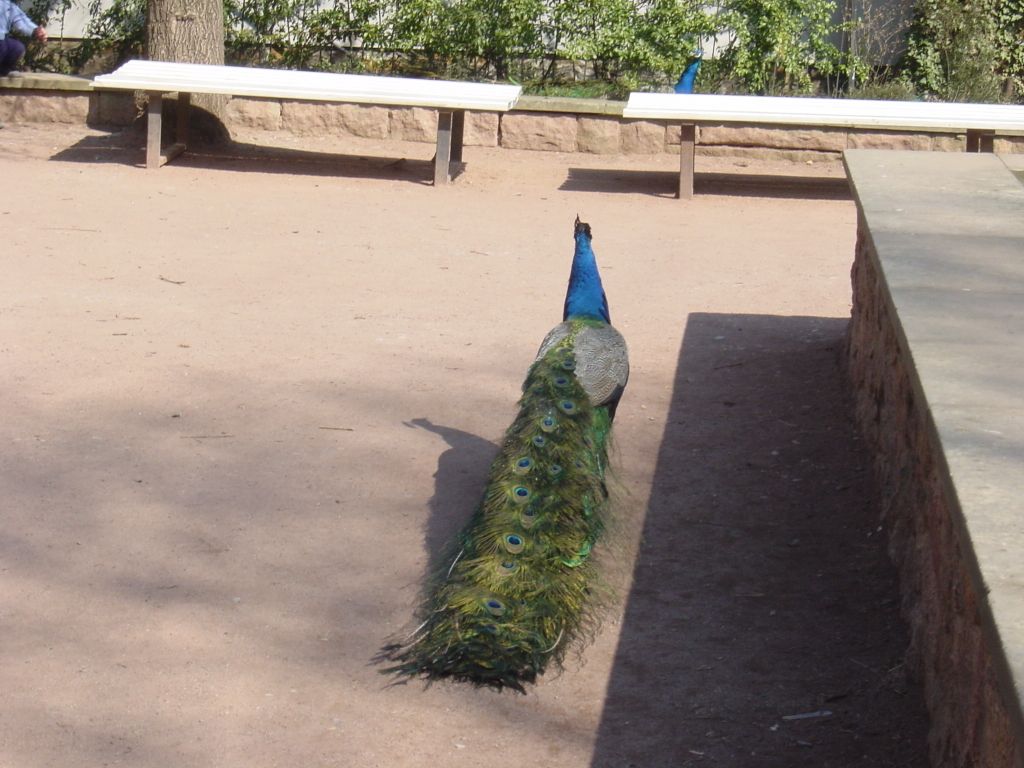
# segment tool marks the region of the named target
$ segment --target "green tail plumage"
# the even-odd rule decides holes
[[[604,527],[606,445],[611,423],[607,409],[593,406],[574,372],[576,361],[569,336],[533,364],[524,382],[519,414],[507,432],[503,445],[493,464],[481,506],[459,537],[460,551],[424,605],[421,625],[405,645],[389,647],[388,656],[398,664],[384,671],[412,676],[447,677],[487,686],[522,690],[522,683],[533,682],[551,662],[559,663],[583,619],[591,578],[590,550]]]
[[[430,680],[449,678],[498,689],[511,688],[521,692],[552,664],[559,664],[586,622],[588,600],[595,587],[591,550],[604,529],[608,503],[605,482],[608,440],[615,409],[628,379],[628,357],[623,337],[610,325],[607,303],[591,246],[591,228],[577,219],[574,229],[576,244],[563,321],[548,334],[525,380],[519,410],[491,467],[482,501],[458,539],[447,567],[432,583],[419,613],[420,626],[403,642],[385,647],[381,656],[392,664],[384,672]]]

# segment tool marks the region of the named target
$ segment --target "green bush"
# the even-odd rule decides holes
[[[944,101],[995,102],[1008,98],[1024,84],[1024,0],[918,0],[904,61],[904,77],[921,93]]]
[[[833,76],[850,66],[851,60],[830,41],[830,36],[842,30],[842,25],[834,22],[835,4],[829,0],[729,0],[727,26],[734,31],[734,36],[724,53],[722,65],[742,88],[752,93],[773,94],[809,93],[815,89],[816,79]]]
[[[554,37],[558,53],[563,59],[590,61],[596,78],[610,82],[623,79],[640,80],[663,80],[682,70],[700,39],[716,33],[715,19],[706,13],[702,3],[691,0],[555,0],[552,12]]]

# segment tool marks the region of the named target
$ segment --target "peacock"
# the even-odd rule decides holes
[[[481,501],[428,589],[417,618],[422,622],[406,639],[385,646],[380,656],[391,665],[381,671],[401,678],[450,679],[501,690],[506,688],[521,692],[552,664],[560,665],[573,640],[582,637],[592,614],[587,612],[596,577],[592,551],[606,525],[609,496],[605,481],[610,433],[616,409],[627,383],[629,368],[626,342],[613,325],[592,245],[591,227],[577,218],[574,225],[575,248],[561,322],[546,335],[523,383],[519,410],[490,469]]]
[[[687,94],[693,93],[696,78],[702,64],[703,50],[698,48],[692,53],[690,61],[684,69],[674,87],[674,93]]]

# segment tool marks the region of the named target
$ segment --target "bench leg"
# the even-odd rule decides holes
[[[146,169],[156,169],[160,167],[161,163],[162,125],[162,114],[163,94],[159,92],[148,92],[147,121]]]
[[[454,113],[438,111],[437,116],[437,151],[434,155],[434,186],[440,186],[449,182],[452,168],[452,152],[455,117]],[[458,152],[462,153],[461,145]]]
[[[994,131],[978,130],[967,130],[966,137],[966,151],[972,153],[978,153],[985,152],[990,153],[994,152]]]
[[[186,150],[190,103],[190,94],[179,94],[177,104],[176,131],[176,141],[164,151],[162,147],[163,92],[148,92],[146,159],[146,169],[156,169],[172,160]]]
[[[680,169],[678,193],[678,199],[689,199],[693,197],[694,187],[695,153],[696,133],[696,124],[682,124],[681,128],[680,141]]]

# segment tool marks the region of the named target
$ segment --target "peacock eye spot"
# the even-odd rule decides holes
[[[533,466],[533,461],[528,457],[522,457],[515,462],[514,467],[514,471],[518,474],[526,474]]]
[[[562,362],[562,366],[564,370],[573,371],[576,367],[576,362],[572,359],[567,359]]]
[[[519,536],[515,534],[507,534],[504,538],[504,546],[507,551],[512,554],[518,554],[524,550],[525,546],[524,540]]]
[[[567,414],[574,414],[576,411],[576,405],[573,401],[569,400],[561,400],[558,405],[561,410]]]
[[[494,598],[490,598],[485,601],[484,606],[488,613],[494,616],[502,616],[505,612],[506,608],[503,602]]]
[[[513,501],[517,504],[524,504],[531,499],[531,490],[524,486],[516,486],[513,490],[512,494],[513,496]]]
[[[563,387],[568,386],[569,380],[565,377],[560,376],[555,379],[554,382],[556,386]]]
[[[563,469],[560,464],[551,464],[548,469],[549,475],[556,476],[562,473]]]
[[[547,441],[545,437],[541,435],[537,435],[532,438],[533,445],[539,448],[545,446]]]
[[[520,523],[524,528],[529,529],[536,523],[537,516],[535,511],[527,509],[522,512],[520,516]]]

